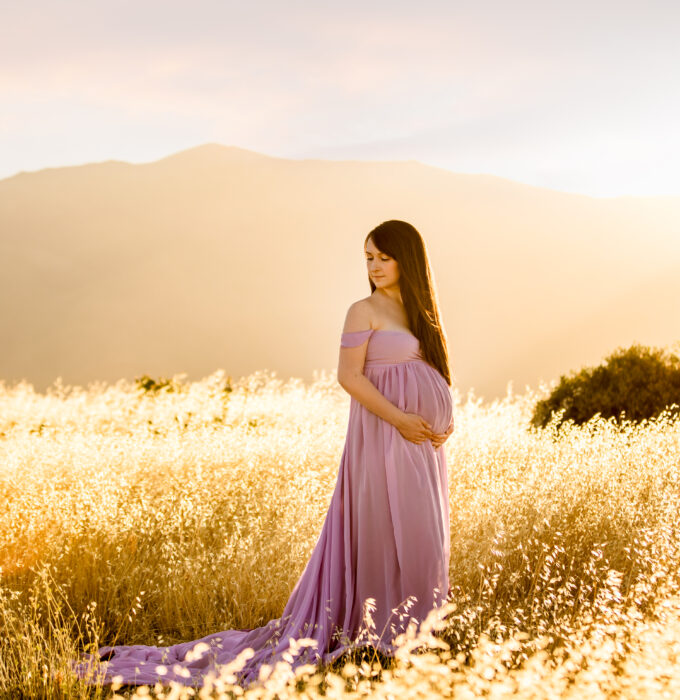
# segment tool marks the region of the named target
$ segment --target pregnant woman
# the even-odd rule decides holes
[[[89,655],[72,667],[87,682],[111,683],[115,678],[128,686],[173,681],[198,687],[209,673],[219,674],[219,665],[232,661],[240,651],[250,647],[254,651],[236,676],[243,687],[256,680],[262,663],[272,666],[290,650],[290,639],[311,638],[317,643],[294,656],[293,667],[306,663],[329,663],[343,654],[367,634],[363,605],[371,604],[374,633],[367,643],[388,655],[394,652],[393,638],[406,629],[411,618],[420,623],[431,609],[444,603],[449,592],[449,512],[447,462],[442,445],[454,429],[446,337],[440,319],[434,284],[423,239],[412,225],[395,219],[382,223],[368,234],[364,245],[371,295],[349,306],[340,343],[338,380],[351,396],[348,428],[336,483],[321,532],[309,560],[291,594],[281,617],[253,630],[225,630],[199,639],[164,647],[139,645],[100,647],[97,659]]]

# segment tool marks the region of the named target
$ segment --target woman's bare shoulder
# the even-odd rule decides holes
[[[347,310],[343,330],[343,332],[354,332],[362,330],[366,330],[374,328],[374,308],[372,302],[371,297],[366,297],[352,303]]]

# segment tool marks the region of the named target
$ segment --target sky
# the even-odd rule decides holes
[[[680,3],[675,0],[574,0],[559,2],[528,0],[413,1],[215,0],[59,0],[0,0],[0,179],[20,172],[109,160],[149,162],[204,143],[223,143],[279,157],[343,160],[413,160],[461,173],[487,173],[542,187],[602,197],[629,195],[680,195]]]

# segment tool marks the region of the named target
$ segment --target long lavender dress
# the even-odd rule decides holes
[[[226,630],[195,640],[164,647],[139,645],[100,647],[99,656],[109,655],[99,668],[94,664],[91,682],[111,683],[116,675],[126,684],[138,685],[174,680],[186,685],[199,685],[215,664],[227,663],[248,646],[255,652],[237,676],[241,686],[257,680],[261,664],[274,665],[289,648],[289,638],[312,637],[319,646],[305,649],[294,658],[293,664],[329,662],[342,655],[361,634],[365,599],[374,598],[373,618],[376,636],[369,643],[389,656],[394,650],[393,637],[405,630],[411,617],[420,622],[432,608],[441,605],[449,592],[449,512],[447,467],[444,449],[435,449],[429,439],[417,445],[403,438],[396,428],[351,398],[347,435],[336,483],[318,541],[280,617],[252,630]],[[368,330],[341,334],[341,346],[357,346],[368,341],[364,373],[383,395],[404,411],[424,416],[436,433],[444,433],[452,420],[452,401],[448,384],[437,370],[423,360],[416,337],[402,330]],[[95,657],[87,654],[71,667],[83,679]],[[200,642],[205,644],[193,654],[185,655]]]

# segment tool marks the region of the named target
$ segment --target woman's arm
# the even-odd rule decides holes
[[[369,410],[397,428],[401,427],[405,413],[385,397],[367,377],[362,373],[357,374],[344,372],[342,376],[338,376],[339,383],[349,394]],[[355,348],[343,348],[342,351],[349,350],[355,350]]]

